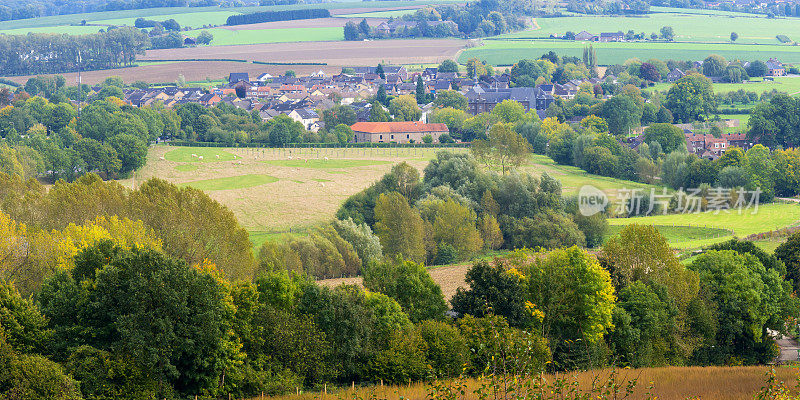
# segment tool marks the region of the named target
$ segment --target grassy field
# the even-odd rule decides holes
[[[567,30],[577,33],[583,30],[596,34],[603,32],[612,32],[632,30],[637,33],[644,32],[648,38],[651,33],[658,33],[662,26],[672,26],[675,32],[675,41],[684,42],[707,42],[711,43],[728,42],[731,31],[740,34],[736,43],[751,44],[776,44],[780,43],[775,36],[779,34],[786,35],[794,40],[800,40],[800,18],[769,19],[762,15],[739,14],[731,15],[704,15],[680,12],[657,13],[644,16],[584,16],[553,18],[537,18],[537,24],[540,29],[511,33],[500,37],[507,38],[546,38],[551,35],[562,36]]]
[[[220,18],[224,14],[239,14],[263,11],[273,11],[294,9],[317,8],[329,9],[334,14],[348,14],[368,12],[397,8],[409,8],[432,4],[443,4],[457,2],[462,0],[392,0],[376,2],[343,1],[324,3],[296,4],[290,5],[234,7],[220,7],[216,6],[202,7],[167,7],[87,13],[51,16],[17,20],[3,21],[2,30],[73,25],[77,25],[84,21],[91,23],[105,23],[110,21],[116,24],[132,24],[134,19],[140,17],[156,20],[176,19],[179,23],[193,27],[198,27],[209,24],[214,25],[224,23],[225,18]]]
[[[645,60],[649,58],[687,60],[703,60],[710,54],[715,53],[730,59],[755,60],[776,57],[785,63],[800,62],[800,47],[784,45],[755,45],[714,43],[677,43],[645,42],[641,43],[614,42],[610,43],[592,43],[596,50],[599,64],[604,65],[623,63],[625,60],[636,57]],[[560,55],[581,57],[585,43],[581,42],[558,40],[492,40],[485,40],[482,46],[466,49],[460,53],[458,60],[462,63],[473,57],[494,65],[510,65],[521,59],[528,58],[534,59],[551,50]]]
[[[669,226],[662,226],[655,226],[661,234],[673,245],[689,241],[703,240],[711,238],[722,237],[727,237],[732,235],[732,231],[725,229],[701,227]],[[617,234],[623,229],[625,225],[610,225],[607,239]]]
[[[521,168],[522,171],[538,176],[545,172],[554,178],[560,181],[562,185],[562,192],[567,195],[572,195],[577,194],[581,187],[585,185],[591,185],[604,191],[612,201],[616,198],[617,193],[619,189],[642,189],[649,190],[653,188],[660,191],[661,187],[630,181],[590,174],[577,167],[561,165],[556,164],[552,159],[543,155],[533,155],[529,164]]]
[[[337,17],[346,18],[396,18],[413,13],[417,10],[393,10],[391,11],[381,11],[360,13],[348,14],[337,15]]]
[[[320,41],[334,41],[343,40],[343,28],[339,27],[322,27],[320,28],[299,28],[265,29],[235,30],[223,28],[213,28],[208,30],[214,37],[211,45],[219,46],[226,45],[240,45],[270,43],[293,42]],[[200,31],[191,31],[190,35],[199,34]]]
[[[800,220],[800,205],[793,203],[772,203],[759,206],[757,212],[753,215],[752,210],[744,210],[740,215],[736,210],[729,213],[721,212],[717,214],[710,212],[695,214],[682,214],[662,215],[632,218],[622,218],[610,219],[609,223],[612,227],[633,224],[650,224],[662,227],[692,227],[691,229],[672,237],[668,236],[673,247],[680,249],[698,248],[729,239],[734,236],[742,238],[749,235],[768,231],[797,224]],[[719,231],[715,237],[706,237],[692,234],[697,228],[722,230],[729,231],[728,235],[723,235]]]
[[[739,90],[741,89],[750,92],[754,92],[759,94],[775,90],[791,94],[796,94],[800,93],[800,77],[792,76],[776,77],[774,81],[765,81],[760,78],[753,78],[749,81],[740,84],[724,83],[717,83],[713,84],[714,92],[720,94]],[[662,82],[646,89],[652,91],[667,91],[673,85],[670,83]]]
[[[637,379],[638,384],[630,399],[644,398],[652,381],[651,395],[659,399],[748,400],[753,399],[755,395],[764,385],[770,366],[754,366],[752,367],[668,367],[619,370],[618,384],[624,389],[627,382]],[[353,392],[349,387],[338,390],[329,387],[327,397],[321,393],[304,393],[299,396],[294,394],[285,396],[271,397],[276,400],[307,400],[323,398],[339,399],[374,398],[392,400],[428,398],[428,387],[424,383],[398,386],[385,386],[358,388]],[[604,382],[610,370],[593,370],[582,372],[562,374],[561,377],[577,383],[581,389],[590,388],[595,377],[600,377],[599,382]],[[788,386],[795,391],[797,387],[796,379],[797,369],[792,367],[776,367],[776,376],[779,381],[787,382]],[[467,383],[467,395],[458,399],[472,400],[479,398],[472,393],[480,383],[470,379]],[[551,381],[554,376],[544,376]]]
[[[232,10],[227,10],[223,11],[187,12],[183,13],[165,14],[147,17],[147,19],[162,21],[170,19],[174,19],[182,26],[187,26],[197,28],[207,25],[223,25],[229,16],[240,14],[240,12]],[[116,25],[122,25],[133,26],[137,17],[127,17],[125,18],[118,18],[98,20],[92,21],[93,24]]]
[[[222,178],[218,178],[194,181],[187,182],[184,185],[196,188],[205,191],[228,190],[243,189],[263,185],[269,183],[277,182],[278,178],[273,177],[269,175],[259,174],[246,174]]]
[[[56,26],[51,26],[30,28],[8,29],[1,29],[0,34],[15,35],[25,35],[29,33],[39,33],[60,34],[79,35],[95,33],[105,29],[107,27],[99,26],[88,26],[58,25]]]
[[[436,149],[277,149],[175,147],[158,145],[151,147],[146,166],[136,173],[135,183],[139,184],[150,177],[158,177],[179,185],[187,185],[200,188],[233,211],[242,226],[251,232],[251,241],[260,245],[264,240],[280,238],[283,232],[301,233],[311,227],[334,218],[335,213],[344,200],[378,180],[396,163],[405,161],[421,171],[435,155]],[[121,182],[129,187],[134,184],[132,178]],[[191,155],[203,156],[203,160]]]

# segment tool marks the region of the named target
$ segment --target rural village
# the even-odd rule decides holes
[[[571,0],[552,2],[509,0],[0,0],[0,400],[513,400],[800,399],[800,21],[798,0]]]

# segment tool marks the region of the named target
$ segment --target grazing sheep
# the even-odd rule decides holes
[[[204,157],[203,156],[199,156],[198,158],[199,160],[203,160]]]
[[[292,155],[288,156],[288,160],[292,160],[294,158],[291,156]]]
[[[216,158],[219,159],[220,157],[220,155],[216,155]]]
[[[160,160],[165,160],[165,157],[161,156],[163,157],[159,157]]]
[[[319,183],[321,187],[325,187],[325,186],[324,182],[319,182]]]
[[[327,161],[330,159],[326,156],[325,158],[324,156],[324,160]]]
[[[199,157],[195,154],[191,154],[192,157]]]

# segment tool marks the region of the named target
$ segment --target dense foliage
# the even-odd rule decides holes
[[[330,13],[328,9],[299,9],[295,10],[268,11],[245,14],[238,14],[229,16],[226,21],[226,25],[239,25],[260,23],[267,22],[284,21],[319,18],[326,18],[330,17]]]
[[[80,36],[33,33],[26,35],[0,35],[0,75],[27,75],[61,73],[82,70],[107,69],[131,65],[135,60],[137,55],[141,55],[150,44],[149,36],[134,28],[121,27],[98,33]]]

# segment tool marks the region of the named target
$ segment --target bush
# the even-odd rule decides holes
[[[446,265],[454,263],[457,260],[458,256],[457,250],[450,244],[443,244],[438,247],[436,257],[434,261],[434,265]]]

